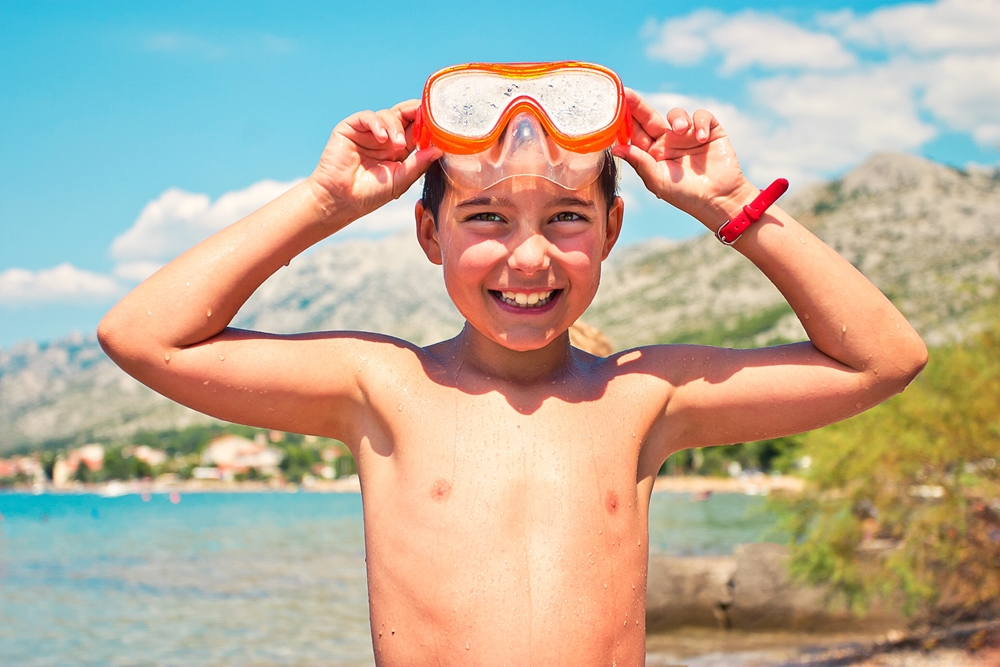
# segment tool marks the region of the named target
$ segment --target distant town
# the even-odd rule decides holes
[[[98,490],[105,493],[125,493],[158,488],[183,488],[205,490],[239,488],[277,489],[290,486],[348,491],[357,486],[356,465],[347,447],[341,442],[325,438],[228,425],[217,427],[192,427],[184,430],[139,433],[129,442],[44,443],[39,449],[0,459],[0,488],[40,491]]]

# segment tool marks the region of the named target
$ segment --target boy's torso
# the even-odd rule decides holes
[[[375,417],[352,447],[357,453],[363,491],[373,638],[378,664],[638,665],[643,663],[647,520],[649,494],[656,469],[642,458],[642,445],[659,415],[649,393],[667,395],[663,381],[646,375],[617,373],[613,362],[593,359],[549,386],[513,386],[484,379],[465,381],[460,371],[426,357],[412,356],[379,366],[386,370],[368,397]]]

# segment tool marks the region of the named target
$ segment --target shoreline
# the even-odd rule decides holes
[[[315,479],[303,484],[291,484],[262,481],[227,482],[211,480],[129,480],[56,487],[49,485],[32,487],[18,486],[0,489],[0,492],[39,493],[88,493],[109,497],[133,494],[156,493],[202,493],[206,492],[253,493],[279,492],[360,493],[360,479],[355,475],[333,480]],[[654,482],[653,493],[693,494],[700,496],[702,501],[712,494],[738,494],[764,497],[775,491],[800,493],[806,484],[801,478],[785,475],[766,475],[762,473],[737,477],[659,476]]]
[[[723,665],[735,667],[997,667],[1000,663],[1000,619],[957,624],[943,629],[906,632],[896,630],[884,634],[862,633],[761,632],[694,628],[647,634],[646,667],[719,667]]]

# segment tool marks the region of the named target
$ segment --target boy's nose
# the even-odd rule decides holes
[[[550,265],[549,248],[549,242],[542,234],[532,234],[521,240],[513,249],[508,258],[508,266],[512,269],[527,275],[531,275],[539,271],[548,270]]]

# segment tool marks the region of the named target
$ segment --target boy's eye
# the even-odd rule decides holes
[[[469,220],[473,220],[487,222],[501,222],[503,221],[502,217],[498,214],[490,212],[485,212],[476,214],[470,217]]]
[[[580,215],[576,213],[567,211],[566,212],[562,212],[553,217],[553,221],[561,222],[583,220],[584,218]]]

